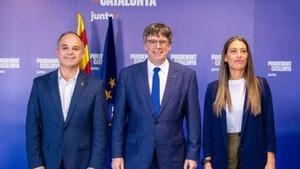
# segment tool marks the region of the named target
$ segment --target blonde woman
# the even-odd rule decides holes
[[[219,74],[219,80],[213,82],[208,85],[205,97],[204,117],[203,144],[204,158],[202,162],[205,169],[275,169],[275,159],[276,145],[274,119],[271,93],[267,81],[263,78],[255,76],[251,52],[247,42],[243,37],[237,36],[228,39],[225,44],[223,49]]]

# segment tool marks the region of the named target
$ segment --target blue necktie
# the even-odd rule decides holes
[[[152,101],[154,113],[154,114],[157,118],[159,114],[160,102],[160,85],[158,71],[159,73],[160,69],[159,67],[155,67],[153,70],[154,72],[152,82],[152,93],[151,98],[152,96]]]

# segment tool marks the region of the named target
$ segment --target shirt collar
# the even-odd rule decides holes
[[[157,66],[156,66],[152,63],[151,62],[148,58],[147,60],[148,72],[153,72],[153,70],[155,67],[159,67],[161,69],[160,72],[165,73],[169,72],[168,71],[169,66],[169,62],[167,58],[161,65]]]
[[[76,74],[75,75],[75,76],[68,80],[65,80],[62,76],[60,70],[59,68],[58,70],[58,80],[61,80],[66,82],[75,81],[77,80],[80,70],[78,67]]]

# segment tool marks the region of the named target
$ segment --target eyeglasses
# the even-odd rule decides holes
[[[158,42],[161,47],[165,47],[165,46],[169,45],[169,41],[163,40],[157,40],[149,39],[151,40],[146,40],[147,43],[151,46],[156,46],[157,44]]]

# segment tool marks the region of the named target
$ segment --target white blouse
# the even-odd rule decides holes
[[[231,100],[232,105],[231,109],[231,113],[229,110],[227,105],[226,109],[227,131],[227,133],[234,133],[241,132],[242,121],[244,108],[245,92],[246,94],[245,84],[245,80],[243,77],[242,79],[234,80],[229,80],[229,89]]]

